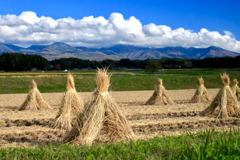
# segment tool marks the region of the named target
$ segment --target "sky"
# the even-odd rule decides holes
[[[240,4],[240,0],[203,0],[199,1],[191,0],[130,0],[70,0],[66,1],[60,0],[9,0],[5,1],[0,1],[0,43],[14,44],[19,46],[26,47],[33,45],[42,45],[51,44],[55,42],[63,42],[75,46],[82,46],[95,48],[110,47],[119,44],[125,44],[139,46],[160,48],[168,46],[197,47],[205,48],[211,46],[217,46],[232,51],[240,53],[240,13],[239,8]]]

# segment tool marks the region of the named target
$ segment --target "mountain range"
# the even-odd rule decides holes
[[[239,56],[240,54],[233,52],[217,47],[211,46],[207,48],[196,48],[192,47],[188,48],[180,47],[173,47],[155,48],[151,48],[139,47],[128,45],[117,45],[112,47],[96,49],[97,48],[75,47],[71,46],[65,43],[57,42],[50,45],[33,45],[27,48],[20,47],[10,44],[0,43],[0,54],[6,52],[10,52],[10,53],[14,52],[40,55],[44,57],[49,60],[64,58],[74,57],[83,59],[96,60],[110,59],[117,60],[124,58],[133,59],[131,60],[138,59],[140,60],[147,59],[174,58],[183,58],[196,59],[200,59],[208,57],[221,57],[228,56],[232,57]]]

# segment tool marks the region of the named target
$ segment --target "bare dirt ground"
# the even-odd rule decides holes
[[[111,95],[119,105],[122,111],[126,117],[135,134],[141,139],[148,139],[156,136],[169,135],[178,135],[186,133],[187,131],[194,132],[200,130],[204,130],[208,128],[213,128],[222,130],[234,127],[238,127],[240,123],[240,119],[235,118],[223,119],[217,119],[213,117],[202,117],[198,116],[199,112],[205,109],[211,103],[188,103],[195,91],[194,89],[190,89],[186,90],[168,90],[168,93],[176,104],[174,105],[145,105],[145,103],[154,91],[132,91],[110,92]],[[68,131],[65,130],[53,129],[49,126],[53,121],[58,111],[58,107],[60,106],[64,93],[43,93],[42,95],[45,100],[52,106],[53,110],[35,111],[18,111],[19,107],[24,101],[28,94],[4,94],[0,95],[0,147],[25,147],[32,146],[30,147],[40,146],[47,144],[57,145],[61,144],[61,141]],[[78,95],[86,102],[90,99],[92,92],[83,92]],[[214,98],[219,89],[208,89],[210,96]]]

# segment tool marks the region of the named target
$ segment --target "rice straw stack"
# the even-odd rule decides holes
[[[232,117],[240,117],[240,108],[238,103],[237,98],[233,93],[229,85],[230,84],[230,80],[229,76],[225,73],[221,75],[223,86],[218,93],[214,99],[211,103],[212,104],[199,114],[202,116],[211,115],[218,106],[220,107],[220,109],[218,113],[217,118],[228,118],[229,116]]]
[[[84,107],[84,105],[83,101],[78,95],[75,88],[74,79],[72,75],[73,74],[68,73],[66,89],[68,90],[66,91],[61,104],[59,108],[59,111],[52,125],[53,128],[56,128],[69,130],[73,127],[72,126],[73,119],[77,117],[82,111]]]
[[[33,79],[32,81],[32,88],[28,94],[28,95],[25,101],[24,102],[20,107],[19,111],[24,110],[38,110],[51,109],[50,105],[43,99],[41,94],[38,89],[37,86],[36,82]]]
[[[91,100],[86,104],[83,112],[79,114],[77,122],[70,132],[63,138],[63,143],[72,143],[76,141],[82,145],[92,145],[94,140],[100,135],[105,134],[105,141],[112,142],[123,141],[127,141],[134,140],[135,138],[134,134],[125,117],[122,113],[119,107],[109,94],[108,91],[110,80],[111,75],[107,74],[107,69],[101,70],[99,68],[96,77],[96,81],[97,87],[91,98]]]
[[[155,90],[153,94],[146,103],[146,105],[152,105],[156,104],[161,105],[165,105],[169,104],[173,105],[174,103],[170,96],[168,94],[164,86],[163,87],[162,79],[158,79],[159,84],[155,87]]]

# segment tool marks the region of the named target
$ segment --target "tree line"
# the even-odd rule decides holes
[[[240,56],[235,56],[237,57],[216,57],[212,58],[196,59],[171,58],[154,59],[138,60],[123,59],[119,60],[111,60],[109,59],[100,61],[96,61],[84,60],[76,58],[63,58],[55,60],[48,62],[54,67],[52,68],[58,70],[56,69],[62,70],[67,69],[71,69],[71,70],[75,68],[81,69],[85,68],[94,69],[97,67],[101,68],[104,67],[108,67],[108,65],[110,69],[117,69],[130,68],[134,69],[139,68],[149,70],[147,69],[155,68],[159,69],[163,68],[168,69],[191,68],[240,68]]]
[[[91,69],[106,67],[109,67],[109,69],[119,69],[130,68],[135,69],[140,68],[150,72],[154,72],[158,69],[163,69],[161,68],[167,69],[190,68],[240,68],[240,56],[232,57],[221,57],[198,59],[169,58],[156,59],[136,60],[125,59],[117,60],[111,60],[109,59],[100,61],[92,60],[86,60],[75,58],[62,58],[50,61],[44,58],[39,55],[23,54],[19,53],[3,53],[0,57],[0,70],[7,71],[29,71],[33,68],[36,68],[40,70],[63,70],[67,69],[69,70],[78,69],[82,69],[86,68]]]
[[[50,69],[49,61],[48,61],[44,58],[38,55],[25,54],[17,53],[10,53],[6,52],[8,53],[3,53],[0,57],[0,70],[7,71],[31,71],[31,69],[36,68],[42,70],[46,70]]]

